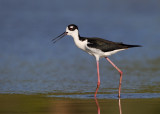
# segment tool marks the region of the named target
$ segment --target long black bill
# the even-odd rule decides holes
[[[63,33],[57,37],[53,39],[52,38],[53,43],[55,43],[66,35],[67,35],[67,32],[65,32]]]

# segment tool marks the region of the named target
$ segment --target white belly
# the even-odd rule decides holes
[[[119,49],[111,51],[105,52],[104,52],[99,49],[91,48],[87,46],[86,47],[85,51],[92,55],[102,57],[106,57],[116,53],[120,51],[124,50],[126,49]]]

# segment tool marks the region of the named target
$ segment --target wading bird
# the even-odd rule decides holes
[[[97,71],[98,79],[96,91],[94,97],[96,97],[98,90],[100,86],[100,82],[99,67],[99,59],[103,57],[107,59],[120,74],[119,87],[119,92],[118,97],[120,98],[121,87],[122,77],[123,72],[107,57],[109,56],[123,50],[125,50],[129,48],[136,47],[142,47],[139,45],[130,45],[117,42],[114,42],[99,38],[95,37],[90,38],[86,37],[81,37],[79,33],[78,27],[74,24],[71,24],[67,26],[66,31],[57,37],[52,40],[54,43],[65,36],[65,35],[69,35],[72,36],[77,47],[88,53],[96,58],[97,66]]]

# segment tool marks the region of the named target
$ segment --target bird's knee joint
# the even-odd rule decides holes
[[[100,86],[100,82],[97,83],[97,88],[101,87]]]
[[[122,71],[119,71],[120,75],[121,77],[123,73]]]

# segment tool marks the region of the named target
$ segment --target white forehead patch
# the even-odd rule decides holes
[[[70,28],[73,28],[73,26],[70,26]]]

